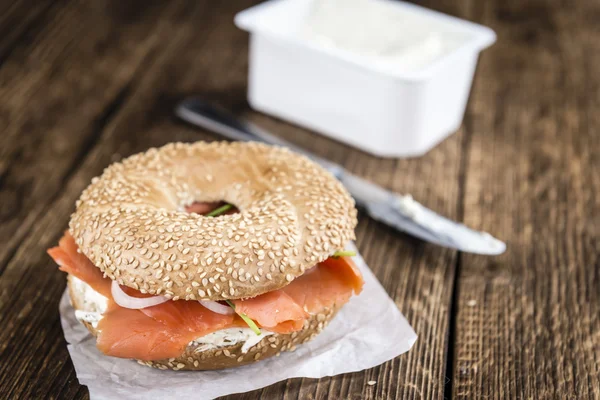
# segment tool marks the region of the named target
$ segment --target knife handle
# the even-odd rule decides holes
[[[319,164],[337,177],[342,173],[343,168],[337,164],[314,155],[299,147],[287,141],[269,133],[257,126],[234,115],[230,112],[222,108],[198,98],[192,98],[184,99],[176,108],[175,112],[177,116],[194,125],[203,127],[208,130],[219,134],[227,139],[239,141],[254,141],[277,146],[285,147],[295,152],[303,155],[311,159]]]
[[[217,133],[226,138],[237,141],[258,141],[268,143],[267,141],[261,139],[255,133],[259,128],[251,124],[236,117],[225,109],[216,106],[205,102],[197,98],[187,98],[176,107],[175,112],[182,119],[194,125],[203,127],[209,131]]]

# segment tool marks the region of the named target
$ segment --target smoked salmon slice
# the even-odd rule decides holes
[[[111,283],[110,279],[105,278],[101,270],[95,267],[91,261],[83,254],[78,251],[78,246],[70,234],[66,232],[59,242],[58,246],[48,250],[48,253],[59,266],[59,270],[63,271],[76,277],[90,285],[94,290],[106,297],[110,297],[110,287]]]
[[[186,207],[186,211],[189,213],[204,214],[206,214],[212,211],[219,206],[220,203],[216,202],[194,202]]]
[[[186,212],[190,213],[194,213],[204,215],[209,213],[217,209],[222,206],[228,203],[216,202],[195,202],[185,207]],[[238,212],[237,207],[231,207],[218,215],[225,215],[232,214]]]
[[[258,325],[273,331],[280,333],[289,333],[293,331],[297,331],[302,328],[304,320],[308,318],[309,314],[283,290],[277,290],[246,300],[233,300],[236,307],[236,312],[240,312],[245,314],[250,318],[256,321]]]
[[[347,302],[353,293],[359,294],[364,283],[361,273],[349,257],[332,258],[307,271],[307,272],[285,287],[250,299],[242,300],[235,300],[236,310],[243,312],[261,326],[278,333],[288,333],[300,330],[304,322],[309,316],[322,310],[326,307],[340,306]]]
[[[234,326],[234,315],[223,315],[212,312],[202,306],[198,302],[182,301],[170,301],[159,305],[140,310],[132,310],[117,306],[110,307],[98,324],[99,335],[97,341],[97,346],[104,354],[124,358],[133,358],[148,361],[176,357],[182,354],[187,344],[197,338],[218,330]]]
[[[108,299],[109,306],[98,325],[97,347],[106,355],[150,361],[176,357],[180,356],[191,341],[215,331],[231,327],[247,326],[238,315],[224,315],[212,312],[195,301],[171,301],[139,310],[134,310],[121,307],[113,301],[110,288],[111,282],[84,254],[80,253],[72,236],[67,231],[57,246],[48,250],[48,254],[56,261],[60,270],[76,276]],[[311,269],[285,287],[250,299],[233,301],[238,313],[244,313],[261,327],[279,333],[288,333],[301,330],[305,321],[313,314],[319,312],[325,307],[339,306],[347,302],[353,292],[359,294],[363,284],[362,275],[349,257],[329,258]],[[130,288],[124,288],[129,295],[146,296]]]

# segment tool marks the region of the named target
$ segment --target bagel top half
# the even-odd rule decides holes
[[[145,293],[165,296],[174,300],[221,300],[253,297],[285,286],[309,268],[326,259],[354,238],[357,215],[353,200],[341,184],[327,171],[307,158],[283,148],[254,143],[199,142],[190,144],[175,143],[132,156],[110,166],[84,190],[69,223],[71,233],[83,253],[111,279]],[[238,208],[240,213],[210,217],[186,212],[185,207],[196,201],[203,202],[225,201]]]

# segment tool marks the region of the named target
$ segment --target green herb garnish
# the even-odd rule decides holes
[[[230,210],[230,209],[234,207],[230,204],[226,204],[204,215],[210,217],[214,217],[222,214]]]
[[[333,253],[332,257],[338,258],[341,257],[349,257],[356,256],[356,251],[350,250],[345,250],[343,251],[337,251],[334,253]]]
[[[256,323],[245,314],[244,313],[240,313],[236,312],[244,321],[256,335],[261,335],[261,332]],[[231,301],[227,300],[224,301],[235,311],[235,305]]]

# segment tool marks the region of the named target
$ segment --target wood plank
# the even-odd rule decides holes
[[[171,35],[168,47],[149,62],[138,81],[132,85],[127,99],[111,120],[88,153],[83,155],[82,167],[75,170],[65,181],[65,185],[32,228],[8,264],[0,285],[0,290],[11,295],[10,300],[0,307],[0,317],[11,322],[11,329],[0,333],[0,357],[11,356],[9,363],[0,366],[0,376],[6,376],[6,371],[17,371],[4,395],[28,397],[38,393],[47,393],[56,398],[76,398],[80,395],[57,324],[56,306],[64,285],[64,278],[59,272],[45,273],[56,268],[42,252],[56,241],[67,221],[75,200],[85,185],[119,154],[126,155],[174,140],[189,141],[212,137],[173,121],[171,111],[175,100],[185,93],[198,93],[236,105],[250,118],[318,153],[344,163],[352,171],[398,191],[411,193],[427,205],[451,217],[457,217],[459,191],[460,157],[463,145],[463,132],[458,133],[421,160],[379,160],[284,123],[249,111],[244,101],[246,64],[246,35],[232,27],[231,20],[234,12],[250,4],[215,4],[194,5],[183,15]],[[319,380],[291,380],[236,398],[282,398],[319,398],[443,398],[450,299],[457,253],[418,242],[362,216],[357,232],[359,248],[388,291],[420,335],[419,341],[409,354],[369,371]],[[52,372],[38,368],[40,364],[57,366]],[[377,386],[366,386],[368,380],[377,380]],[[35,304],[44,304],[48,307],[41,311]]]
[[[478,18],[498,31],[499,41],[484,57],[468,114],[467,136],[470,143],[466,173],[465,220],[468,224],[494,232],[507,241],[508,251],[496,259],[464,255],[460,267],[457,296],[456,347],[454,355],[453,393],[455,398],[540,398],[575,399],[600,398],[600,235],[598,230],[600,218],[600,137],[597,130],[600,122],[597,111],[600,105],[600,80],[597,73],[600,57],[597,24],[600,8],[597,2],[586,1],[564,7],[557,3],[512,1],[478,2]]]
[[[92,7],[72,2],[62,8],[56,6],[43,17],[42,27],[31,40],[17,44],[0,69],[0,181],[0,239],[4,243],[0,250],[0,274],[20,242],[49,204],[60,192],[62,184],[79,164],[86,153],[96,142],[104,126],[128,94],[129,84],[161,39],[160,34],[167,26],[169,10],[166,6],[146,7],[135,13],[136,5],[115,7],[113,1],[97,2]],[[162,14],[163,21],[155,21]],[[126,33],[128,40],[121,40]],[[90,25],[98,28],[90,31]]]
[[[87,396],[77,383],[66,349],[56,311],[59,299],[65,285],[64,277],[45,253],[45,249],[55,243],[65,227],[77,197],[89,181],[120,154],[129,154],[174,140],[189,140],[203,136],[191,131],[178,134],[171,117],[172,103],[164,98],[174,80],[183,72],[201,82],[206,82],[208,88],[223,85],[224,81],[216,76],[219,70],[205,70],[213,60],[219,68],[235,66],[234,59],[242,60],[238,65],[240,73],[245,72],[245,56],[239,58],[235,52],[220,53],[221,42],[213,40],[215,36],[226,38],[243,33],[232,29],[219,30],[226,20],[231,21],[232,8],[224,9],[230,14],[218,17],[207,13],[208,3],[170,3],[176,5],[174,20],[165,20],[165,26],[170,30],[156,33],[171,38],[169,42],[164,41],[154,57],[146,61],[144,70],[137,81],[131,85],[131,95],[124,110],[117,109],[93,147],[83,156],[81,168],[75,168],[54,200],[48,205],[19,245],[0,279],[0,319],[8,324],[0,334],[0,398],[36,398],[40,394],[55,398],[79,398]],[[204,37],[198,37],[198,24],[208,25],[212,18],[214,24]],[[149,27],[156,29],[155,21],[147,21]],[[133,37],[130,45],[135,46],[137,39]],[[167,61],[174,65],[168,69]],[[181,58],[183,54],[188,54],[187,58]],[[206,57],[212,53],[215,57]]]
[[[49,10],[51,6],[60,6],[59,2],[55,2],[48,0],[29,2],[24,0],[10,1],[0,2],[0,64],[6,59],[17,43],[26,41],[28,37],[33,36],[35,31],[44,26],[41,22],[42,18]]]

